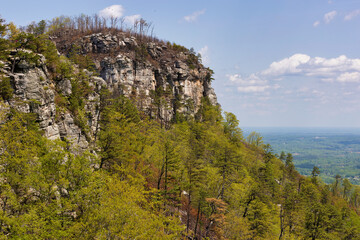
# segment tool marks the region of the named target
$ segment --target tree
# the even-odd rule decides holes
[[[351,185],[350,181],[346,178],[345,177],[342,183],[343,189],[343,197],[344,199],[348,199],[350,197],[350,193],[352,188],[352,183]]]
[[[279,158],[281,161],[285,162],[286,156],[285,152],[283,151],[282,151]]]
[[[107,167],[114,169],[113,167],[120,166],[130,171],[131,167],[134,171],[134,164],[138,155],[138,151],[141,147],[139,139],[140,135],[139,129],[140,129],[139,121],[140,121],[137,111],[130,101],[121,97],[113,101],[113,105],[108,106],[103,112],[103,115],[101,119],[101,130],[99,134],[99,145],[101,149],[101,157],[100,168]]]
[[[155,149],[160,152],[161,163],[159,169],[160,171],[158,176],[157,185],[157,190],[163,190],[163,196],[164,200],[175,200],[179,191],[178,186],[176,182],[178,176],[177,176],[176,172],[179,168],[179,163],[180,161],[178,151],[175,144],[171,138],[171,132],[167,131],[160,135],[161,139],[159,139],[160,143],[159,149]],[[166,130],[161,129],[164,131]]]
[[[8,54],[8,50],[9,44],[8,40],[5,37],[7,33],[8,27],[8,26],[9,25],[5,24],[5,20],[0,17],[0,60],[2,60],[6,58]]]
[[[311,174],[312,176],[312,182],[315,184],[317,184],[317,177],[320,173],[320,171],[318,167],[316,166],[314,166]]]
[[[8,101],[12,98],[13,94],[13,89],[10,82],[10,78],[5,78],[3,77],[0,82],[0,96],[2,99],[3,100]]]
[[[250,144],[252,146],[257,147],[261,147],[263,144],[263,138],[259,133],[252,131],[254,132],[252,132],[248,135],[247,140],[248,144]]]
[[[232,142],[239,144],[243,138],[241,129],[239,127],[239,121],[234,114],[228,112],[224,112],[225,116],[225,120],[223,123],[224,128],[224,132]]]
[[[288,153],[286,157],[285,164],[285,169],[289,178],[293,179],[294,177],[295,171],[295,167],[293,163],[293,157],[291,153]]]
[[[332,187],[332,192],[335,197],[338,194],[340,185],[341,177],[338,173],[335,177],[335,180]]]
[[[42,20],[37,23],[34,22],[32,23],[27,26],[27,32],[34,34],[35,36],[39,36],[43,34],[45,34],[46,30],[47,24],[45,20]]]
[[[186,176],[186,180],[184,188],[187,192],[187,204],[186,208],[187,214],[186,227],[186,231],[189,232],[190,228],[191,215],[191,211],[192,205],[198,203],[198,206],[201,206],[201,201],[205,201],[205,197],[201,191],[204,177],[204,161],[203,156],[205,144],[204,133],[204,126],[200,123],[194,123],[190,125],[190,135],[188,139],[189,154],[184,163],[184,167]],[[197,214],[200,214],[199,210]]]

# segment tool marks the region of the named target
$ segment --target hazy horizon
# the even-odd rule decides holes
[[[272,134],[322,134],[329,135],[333,134],[338,135],[338,134],[351,135],[360,135],[360,128],[358,127],[282,127],[284,126],[278,127],[273,127],[267,126],[263,127],[253,126],[242,126],[241,128],[245,136],[252,132],[253,131],[260,133],[261,135]]]

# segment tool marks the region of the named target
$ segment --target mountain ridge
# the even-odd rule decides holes
[[[211,86],[212,70],[203,66],[198,55],[182,46],[161,41],[144,34],[145,22],[139,23],[137,29],[124,31],[109,25],[95,17],[82,15],[76,18],[59,18],[32,24],[22,30],[0,19],[0,176],[0,231],[4,239],[238,239],[253,239],[360,239],[360,188],[336,175],[333,184],[325,185],[318,176],[320,171],[314,166],[311,176],[305,177],[296,172],[292,154],[275,154],[259,133],[253,132],[245,139],[235,114],[222,111]]]

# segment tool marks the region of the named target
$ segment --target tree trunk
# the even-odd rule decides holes
[[[190,225],[190,210],[191,198],[191,194],[189,190],[188,196],[188,200],[187,213],[187,217],[186,232],[188,233]]]
[[[279,240],[282,239],[284,232],[284,220],[283,209],[283,205],[281,205],[280,214],[280,229],[281,231],[279,236]]]
[[[201,203],[199,200],[197,212],[197,216],[195,225],[194,234],[194,238],[196,238],[197,228],[199,220],[199,217],[201,209]]]

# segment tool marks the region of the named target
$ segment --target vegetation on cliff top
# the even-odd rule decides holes
[[[90,151],[75,155],[69,150],[68,143],[60,140],[51,141],[43,137],[37,126],[36,117],[32,113],[25,114],[9,108],[4,104],[0,104],[0,231],[3,239],[208,239],[360,239],[360,188],[338,178],[330,186],[321,182],[315,168],[311,177],[301,176],[295,169],[291,154],[275,156],[270,146],[263,143],[260,135],[255,133],[244,139],[237,118],[231,113],[221,112],[219,106],[214,106],[204,97],[200,110],[194,117],[180,118],[166,128],[139,112],[132,101],[122,96],[114,96],[104,90],[101,100],[101,122],[99,136],[96,140],[96,147]],[[1,23],[0,28],[2,57],[7,59],[11,48],[20,44],[19,48],[30,49],[29,55],[10,57],[9,62],[21,57],[36,64],[36,54],[41,52],[46,58],[48,67],[54,79],[76,74],[70,61],[57,55],[56,49],[41,29],[42,24],[36,25],[39,30],[32,33],[18,32],[14,27],[7,39],[3,37],[8,26]],[[81,121],[82,95],[87,93],[86,77],[78,76],[77,81],[78,93],[66,100],[58,98],[57,107],[69,110]],[[1,97],[7,101],[9,88],[5,79],[1,79]]]

